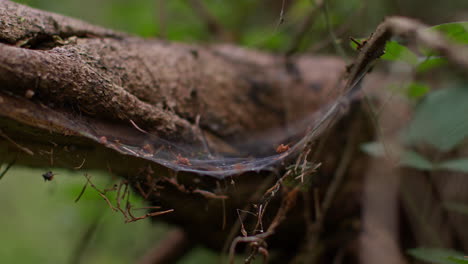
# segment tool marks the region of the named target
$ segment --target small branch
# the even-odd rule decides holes
[[[180,229],[176,229],[171,231],[166,235],[164,239],[160,241],[157,245],[148,251],[137,263],[140,264],[156,264],[175,263],[179,260],[184,257],[186,253],[192,249],[194,245],[190,240],[184,231]]]
[[[277,27],[278,27],[283,24],[284,20],[284,13],[286,0],[282,0],[282,2],[279,18]]]
[[[84,158],[82,162],[79,166],[73,167],[73,169],[78,170],[82,168],[86,161],[86,158]]]
[[[339,57],[345,58],[347,57],[345,52],[338,40],[336,36],[331,27],[329,10],[328,9],[328,3],[324,1],[323,9],[323,13],[325,20],[326,28],[329,34],[336,52],[341,56]]]
[[[286,56],[290,56],[296,53],[298,50],[308,31],[312,26],[316,20],[316,19],[326,0],[317,0],[315,5],[306,18],[303,22],[299,30],[292,38],[292,43],[286,52]]]
[[[150,217],[157,216],[169,213],[174,211],[174,209],[149,213],[138,217],[135,217],[132,213],[132,205],[130,202],[130,195],[131,189],[129,188],[129,184],[127,180],[123,180],[118,184],[113,185],[111,188],[105,189],[101,191],[92,183],[90,178],[87,173],[85,176],[89,185],[98,192],[98,193],[106,202],[113,211],[119,212],[123,215],[125,219],[125,223],[133,222],[144,219]],[[113,206],[112,204],[105,194],[112,191],[116,191],[116,206]],[[125,199],[126,197],[126,201],[125,208],[122,208],[121,201]],[[151,207],[147,207],[144,209],[158,209],[161,207],[155,206]],[[85,185],[77,200],[79,199],[84,191],[87,185]],[[125,186],[123,193],[121,191],[123,186]],[[141,207],[136,209],[142,209]]]
[[[265,259],[268,255],[268,252],[266,248],[267,245],[265,240],[274,233],[276,229],[282,222],[285,218],[287,213],[294,205],[296,201],[299,192],[299,188],[294,188],[285,194],[280,207],[277,212],[267,231],[254,235],[250,236],[246,236],[247,232],[245,230],[242,232],[244,236],[239,236],[235,238],[231,244],[229,251],[229,263],[234,263],[235,250],[238,243],[248,243],[253,248],[252,252],[248,258],[250,260],[258,253],[262,254]],[[256,226],[261,225],[265,209],[270,199],[266,200],[265,205],[259,207],[258,213],[256,214],[258,218]],[[282,180],[284,176],[278,180],[278,182]]]
[[[75,200],[75,203],[77,203],[80,199],[84,193],[89,183],[88,179],[80,192],[78,196]]]
[[[0,136],[1,136],[7,140],[11,143],[16,147],[26,153],[32,156],[34,155],[34,152],[33,152],[29,149],[25,147],[24,147],[17,143],[9,137],[0,129]]]
[[[437,52],[448,59],[452,64],[460,69],[464,74],[468,74],[468,48],[461,45],[449,42],[442,34],[432,30],[428,30],[429,27],[415,20],[402,17],[389,17],[378,26],[376,30],[366,42],[363,46],[351,69],[346,87],[348,88],[353,87],[355,83],[359,81],[360,77],[367,72],[374,61],[384,54],[385,45],[393,36],[398,36],[412,43],[424,46]]]
[[[103,191],[99,190],[91,181],[90,177],[86,172],[85,175],[86,180],[87,178],[87,183],[94,189],[96,190],[101,197],[105,200],[108,205],[113,211],[117,212],[119,208],[115,208],[105,194],[109,190],[105,190]],[[85,188],[86,187],[82,188],[85,189]]]
[[[218,38],[218,39],[227,41],[232,39],[231,35],[222,25],[218,20],[208,9],[205,5],[202,0],[188,0],[188,1],[193,9],[201,19],[204,23],[209,32],[210,32]]]
[[[77,264],[84,263],[83,258],[86,254],[86,250],[89,245],[96,231],[99,226],[99,223],[103,216],[104,211],[100,210],[100,212],[95,216],[94,220],[87,225],[86,229],[84,229],[82,235],[75,248],[71,256],[70,261],[71,264]]]
[[[331,29],[331,35],[330,32],[330,28],[326,33],[328,34],[317,37],[320,40],[307,50],[312,53],[317,53],[317,52],[333,43],[336,40],[331,36],[337,36],[341,38],[346,34],[353,25],[356,20],[353,18],[359,17],[363,14],[366,9],[367,4],[367,0],[364,0],[360,7],[357,11],[351,12],[346,19],[345,18],[343,23],[342,23],[334,29]]]
[[[358,136],[362,125],[358,118],[352,124],[352,126],[349,131],[346,144],[344,148],[344,151],[334,175],[332,181],[326,191],[324,199],[320,206],[320,210],[316,217],[316,221],[310,226],[308,226],[308,236],[303,249],[301,249],[299,254],[290,263],[302,263],[305,253],[309,263],[316,263],[318,254],[317,246],[324,227],[326,216],[347,174],[350,165],[354,156],[355,149],[357,145]]]
[[[134,121],[130,119],[131,120],[129,120],[132,125],[139,131],[145,134],[149,134],[149,133],[138,126]]]
[[[192,192],[199,194],[208,199],[228,199],[229,197],[225,195],[221,195],[217,194],[207,191],[199,189],[196,189]]]
[[[10,162],[0,174],[0,180],[4,177],[11,167],[15,164],[16,160],[15,158],[12,162]]]
[[[175,210],[173,209],[168,209],[170,210],[161,211],[150,213],[148,213],[142,216],[138,217],[131,217],[133,218],[126,221],[124,222],[128,223],[133,222],[144,219],[148,217],[158,216],[161,215],[173,212]]]
[[[299,192],[299,188],[294,188],[294,189],[288,192],[283,200],[281,205],[272,222],[270,226],[268,227],[267,232],[274,232],[279,225],[284,219],[285,218],[288,211],[294,206],[297,199],[297,196]]]

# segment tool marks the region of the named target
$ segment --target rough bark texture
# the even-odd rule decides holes
[[[332,94],[345,68],[341,60],[330,57],[296,57],[285,61],[282,57],[227,45],[206,47],[139,38],[89,25],[83,22],[30,8],[7,1],[0,1],[0,152],[3,156],[15,158],[17,164],[36,166],[53,166],[74,169],[96,169],[109,170],[128,179],[132,186],[153,203],[176,211],[161,218],[182,226],[192,239],[219,250],[227,239],[238,233],[236,209],[241,209],[262,201],[262,194],[278,179],[270,173],[246,173],[235,178],[221,181],[188,173],[180,173],[175,177],[170,169],[128,153],[123,154],[112,139],[139,142],[141,134],[132,123],[154,135],[169,140],[201,145],[200,126],[209,145],[215,150],[236,153],[234,143],[246,140],[253,134],[303,119],[305,114],[319,108],[334,98]],[[321,146],[320,159],[323,163],[314,186],[320,189],[331,181],[340,156],[336,154],[347,141],[347,133],[342,132],[354,121],[363,119],[358,107],[353,110],[316,146]],[[354,242],[357,226],[350,228],[349,223],[336,228],[345,216],[359,216],[355,196],[360,187],[352,185],[345,188],[335,200],[342,203],[339,212],[325,225],[328,230],[337,229],[329,239],[331,244],[336,246],[336,240]],[[271,245],[281,245],[284,250],[295,247],[301,240],[305,223],[301,206],[296,206],[290,219],[278,229]],[[365,162],[361,154],[354,148],[354,162],[346,173],[347,177],[359,179]],[[358,142],[368,139],[370,135],[367,124],[363,121]],[[272,209],[266,216],[266,223],[270,222],[277,209]],[[271,207],[277,208],[281,195],[274,198]],[[355,230],[342,235],[338,230]],[[229,199],[220,199],[215,195],[226,195]],[[105,135],[107,140],[99,140],[100,135]],[[202,117],[197,125],[197,115]]]
[[[149,131],[176,138],[185,133],[189,134],[198,113],[202,116],[200,125],[214,137],[223,138],[229,137],[242,138],[253,131],[281,125],[286,122],[285,118],[293,116],[300,118],[305,110],[304,106],[317,107],[323,103],[323,95],[315,90],[329,92],[344,69],[342,62],[332,58],[300,58],[285,66],[281,59],[270,55],[229,46],[200,47],[155,40],[145,40],[116,33],[59,16],[37,11],[6,1],[1,1],[2,19],[0,41],[6,45],[1,45],[1,71],[3,91],[9,91],[17,95],[24,95],[29,88],[34,92],[33,98],[55,107],[68,107],[79,106],[79,110],[97,118],[127,123],[130,119]]]

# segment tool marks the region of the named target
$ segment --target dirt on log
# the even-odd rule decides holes
[[[346,67],[341,60],[333,57],[299,56],[288,58],[228,45],[201,46],[167,42],[163,40],[145,39],[101,28],[70,18],[34,9],[8,1],[0,1],[0,152],[4,159],[15,159],[17,164],[39,167],[60,167],[79,170],[96,169],[109,171],[126,179],[135,190],[151,202],[166,208],[173,208],[174,212],[158,218],[180,225],[193,241],[218,249],[239,233],[239,219],[236,209],[244,209],[264,201],[263,193],[275,183],[284,168],[279,168],[277,176],[270,172],[246,173],[223,181],[195,174],[175,172],[157,163],[117,151],[110,138],[124,138],[129,141],[137,141],[143,130],[166,140],[201,144],[205,142],[218,151],[237,152],[231,143],[248,139],[249,135],[288,124],[298,120],[329,102],[330,95],[341,79]],[[293,248],[302,242],[305,233],[304,204],[310,206],[310,199],[322,199],[340,161],[342,148],[352,137],[357,143],[370,138],[371,131],[357,104],[339,123],[314,144],[322,150],[313,155],[322,165],[316,176],[314,187],[304,193],[286,221],[276,230],[271,243],[279,248]],[[329,240],[334,249],[337,240],[346,241],[351,247],[356,238],[357,227],[340,223],[348,216],[358,216],[357,194],[360,187],[351,185],[343,188],[334,202],[341,203],[339,212],[327,222],[325,229],[333,230]],[[366,159],[353,147],[354,160],[345,173],[349,179],[359,179]],[[282,198],[280,193],[273,199],[265,218],[265,225],[272,221]],[[348,131],[351,126],[360,133],[353,134]],[[339,230],[347,229],[343,236]]]

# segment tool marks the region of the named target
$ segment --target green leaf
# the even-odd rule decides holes
[[[408,97],[413,99],[417,99],[427,94],[430,90],[429,86],[426,85],[421,83],[413,82],[409,84],[407,88],[407,93]]]
[[[454,264],[458,262],[453,262],[450,258],[454,257],[463,256],[463,253],[456,251],[452,249],[432,248],[416,248],[408,250],[408,254],[419,260],[425,261],[430,263],[443,264]]]
[[[428,29],[432,31],[437,31],[441,33],[449,40],[456,43],[464,45],[468,44],[468,22],[456,22],[452,23],[448,23],[437,25]],[[432,56],[438,53],[426,48],[422,48],[421,51],[428,56]]]
[[[452,202],[448,202],[443,204],[444,208],[450,211],[455,212],[466,215],[468,215],[468,205],[466,204],[456,203]]]
[[[436,30],[444,34],[448,39],[461,44],[468,44],[468,22],[453,22],[455,23],[451,23],[441,24],[430,28],[430,30]]]
[[[418,64],[418,56],[406,47],[402,45],[401,45],[395,41],[388,41],[385,48],[385,53],[381,58],[385,60],[392,61],[402,61],[415,66]]]
[[[433,146],[443,152],[451,150],[465,139],[468,135],[468,121],[466,115],[468,112],[468,91],[467,87],[456,87],[454,88],[443,89],[429,93],[421,104],[417,107],[416,112],[412,121],[402,135],[405,144],[412,145],[423,143]]]
[[[448,259],[454,263],[455,264],[468,264],[468,258],[466,257],[449,257]]]
[[[437,169],[444,169],[459,172],[468,173],[468,159],[464,158],[460,159],[456,159],[442,162],[438,164],[437,165]]]
[[[400,161],[401,165],[417,169],[424,170],[432,170],[434,167],[432,163],[424,157],[413,151],[407,150],[405,151],[404,151]]]
[[[440,57],[428,57],[427,59],[419,63],[416,69],[417,72],[419,73],[423,73],[441,66],[444,66],[448,64],[448,63],[447,59]]]

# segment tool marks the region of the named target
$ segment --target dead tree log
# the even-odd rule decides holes
[[[239,218],[236,209],[248,209],[253,205],[265,205],[264,195],[286,169],[280,167],[276,176],[270,172],[248,172],[221,180],[187,172],[176,174],[169,164],[159,163],[144,158],[136,152],[152,152],[157,150],[145,148],[148,136],[180,144],[207,146],[216,152],[239,153],[238,146],[252,135],[302,120],[308,114],[337,98],[335,89],[345,70],[344,63],[337,58],[329,57],[297,56],[286,60],[282,57],[227,45],[197,46],[150,39],[143,39],[90,25],[80,21],[6,1],[0,1],[0,152],[4,160],[15,159],[17,164],[40,167],[59,167],[84,170],[93,169],[108,170],[125,178],[134,189],[152,203],[175,211],[160,218],[183,227],[191,239],[217,249],[221,248],[239,233]],[[288,210],[291,218],[274,230],[271,244],[294,252],[303,237],[306,223],[318,217],[319,209],[311,213],[311,201],[319,202],[327,195],[323,188],[333,181],[336,169],[340,165],[342,147],[352,138],[354,144],[346,155],[353,155],[353,163],[345,165],[345,177],[359,179],[366,161],[355,146],[372,135],[371,130],[358,107],[351,107],[350,113],[313,146],[318,149],[312,157],[323,164],[309,189],[297,201],[298,205]],[[330,221],[320,223],[320,229],[333,229],[347,216],[359,216],[356,194],[360,189],[352,185],[345,188],[331,201],[342,204],[339,211]],[[274,224],[282,196],[281,192],[268,201],[271,210],[266,211],[263,225]],[[356,240],[356,227],[344,237],[337,232],[328,239],[335,249],[337,240],[345,240],[349,246]],[[244,220],[243,225],[258,225],[258,218]],[[139,149],[126,149],[120,145],[122,141],[133,146],[138,145]],[[190,164],[183,157],[173,162]],[[305,218],[303,204],[309,207]],[[353,134],[347,131],[353,126]]]

